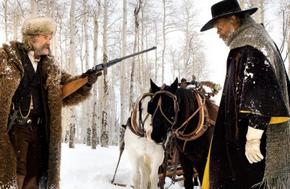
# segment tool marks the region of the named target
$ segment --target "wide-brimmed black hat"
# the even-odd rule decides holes
[[[252,14],[256,12],[258,8],[252,8],[244,10],[241,10],[241,9],[237,1],[235,0],[224,0],[215,4],[211,7],[212,19],[205,24],[201,29],[200,32],[205,31],[214,27],[214,25],[215,21],[223,17],[234,15],[247,14],[251,15]]]

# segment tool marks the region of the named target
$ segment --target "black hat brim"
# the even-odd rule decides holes
[[[248,9],[239,11],[231,12],[220,15],[213,18],[209,21],[202,27],[200,31],[202,32],[210,29],[213,28],[216,21],[221,18],[233,15],[236,15],[247,14],[251,15],[255,13],[258,9],[259,8],[252,8]]]

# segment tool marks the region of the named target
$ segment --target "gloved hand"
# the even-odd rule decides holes
[[[97,81],[98,77],[102,75],[102,72],[96,72],[88,74],[88,83],[87,84],[91,85],[95,83]]]
[[[248,160],[251,164],[254,163],[256,163],[264,159],[264,156],[261,154],[260,147],[261,140],[264,130],[257,129],[250,127],[248,127],[246,138],[247,139],[245,147],[245,154]]]
[[[97,72],[91,69],[87,70],[84,74],[83,72],[82,77],[88,77],[88,81],[87,85],[91,86],[93,84],[96,82],[98,77],[102,75],[102,72],[101,71]]]

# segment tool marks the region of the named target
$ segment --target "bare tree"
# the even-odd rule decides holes
[[[69,61],[69,67],[72,74],[74,71],[74,66],[76,62],[76,56],[75,58],[76,50],[75,39],[75,35],[76,31],[75,26],[76,21],[75,20],[75,0],[71,0],[70,17],[69,29],[70,33],[70,39],[69,54],[70,52]],[[72,147],[74,147],[74,136],[76,131],[75,126],[74,118],[76,117],[75,114],[74,108],[72,106],[71,111],[71,118],[73,119],[69,120],[72,122],[68,125],[70,125],[70,135],[74,135],[72,136],[70,136],[69,146]]]
[[[83,20],[82,24],[83,32],[82,31],[83,37],[83,41],[84,53],[82,58],[83,62],[83,68],[84,68],[83,72],[85,72],[90,67],[89,60],[89,50],[88,31],[88,16],[89,12],[88,9],[88,4],[87,0],[82,0],[83,10]],[[93,104],[92,98],[90,98],[88,99],[82,103],[82,116],[83,118],[81,122],[81,126],[84,128],[88,128],[87,129],[91,127],[91,117],[93,113],[93,108],[92,104]]]
[[[136,6],[134,10],[134,44],[133,51],[136,52],[138,48],[139,44],[139,25],[140,27],[139,15],[142,4],[142,0],[138,0]],[[132,107],[134,99],[134,93],[135,71],[136,58],[134,57],[133,56],[133,60],[131,68],[130,82],[129,99],[129,107]]]
[[[103,72],[103,107],[102,118],[101,137],[101,146],[106,147],[108,146],[108,140],[109,142],[108,133],[107,126],[108,128],[108,122],[107,118],[108,112],[107,108],[109,91],[108,90],[107,71],[107,69],[106,68]],[[107,55],[108,49],[108,30],[107,32],[108,26],[108,0],[104,0],[103,3],[103,8],[104,12],[103,17],[104,18],[103,23],[103,61],[105,64],[108,60],[108,53]]]
[[[95,9],[93,13],[94,22],[93,37],[93,61],[95,66],[97,63],[98,47],[98,43],[99,25],[99,21],[98,21],[100,13],[100,9],[101,5],[100,4],[100,0],[96,0],[96,5]],[[96,149],[97,143],[98,143],[97,132],[97,115],[98,109],[97,105],[98,97],[97,87],[98,86],[94,85],[93,92],[93,100],[94,102],[92,120],[92,149]]]
[[[121,69],[120,80],[120,118],[120,122],[121,124],[125,124],[125,117],[128,115],[126,114],[127,110],[125,105],[126,103],[126,98],[125,100],[126,95],[126,91],[125,86],[126,81],[125,62],[122,62],[124,63],[120,65]],[[127,43],[127,13],[128,15],[127,8],[127,0],[123,0],[123,13],[122,32],[122,56],[124,56],[126,55]],[[126,61],[125,59],[124,61]]]
[[[154,80],[157,81],[158,65],[158,58],[157,49],[155,52],[154,68],[155,72],[154,73]],[[157,22],[155,19],[154,23],[155,29],[154,28],[155,33],[154,31],[155,37],[155,43],[157,47],[158,43],[158,29]]]
[[[253,15],[252,16],[257,22],[266,24],[265,21],[265,14],[264,14],[266,10],[265,9],[267,2],[268,4],[267,0],[243,0],[243,6],[249,5],[247,6],[250,7],[257,7],[258,9],[257,13],[256,13]]]
[[[176,23],[174,23],[175,11],[174,13],[175,7],[174,8],[173,5],[172,0],[162,0],[162,11],[163,15],[162,20],[162,48],[161,67],[161,82],[164,83],[165,71],[165,60],[167,45],[167,35],[171,32],[177,29]]]
[[[4,20],[5,34],[5,41],[8,41],[8,14],[7,16],[8,12],[7,14],[8,10],[8,0],[4,0],[3,4],[4,10]]]
[[[13,40],[16,40],[17,38],[17,34],[18,28],[20,21],[20,17],[19,8],[17,5],[14,12],[13,25]]]
[[[165,66],[164,68],[165,59],[166,43],[167,45],[166,40],[166,17],[167,19],[166,12],[166,0],[162,0],[163,6],[163,14],[162,31],[162,36],[163,42],[162,55],[161,70],[162,70],[161,77],[161,81],[163,84],[164,80],[164,74]]]
[[[31,16],[36,16],[37,14],[37,8],[38,10],[37,2],[39,1],[35,0],[31,0]]]

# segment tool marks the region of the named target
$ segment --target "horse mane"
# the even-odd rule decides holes
[[[188,117],[192,115],[195,110],[196,110],[197,106],[194,93],[193,93],[192,89],[178,88],[176,92],[177,100],[178,98],[179,109],[184,111],[179,111],[178,116],[178,125],[182,124]],[[191,119],[193,120],[189,122],[191,123],[189,124],[195,123],[196,119]],[[193,117],[195,118],[197,116]],[[196,124],[193,125],[196,126]],[[192,131],[192,128],[191,129]]]

